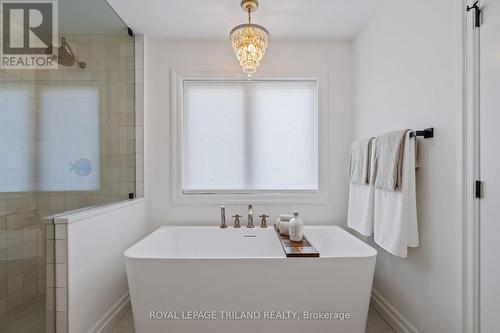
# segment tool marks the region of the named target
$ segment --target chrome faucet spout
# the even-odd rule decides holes
[[[221,221],[220,228],[227,228],[227,226],[225,218],[225,207],[223,206],[220,207],[221,211],[221,217],[220,215]]]
[[[247,228],[254,228],[253,219],[253,207],[254,206],[250,205],[248,207],[248,219]]]

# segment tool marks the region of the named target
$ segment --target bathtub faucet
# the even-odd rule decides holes
[[[248,219],[247,228],[254,228],[253,219],[253,209],[252,205],[249,205],[248,208]]]
[[[223,229],[227,228],[226,220],[225,219],[225,207],[223,206],[220,207],[221,213],[221,217],[220,215],[221,221],[220,228],[224,228]]]

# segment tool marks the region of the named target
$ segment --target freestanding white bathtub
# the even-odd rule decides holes
[[[305,228],[305,233],[311,242],[320,251],[320,258],[286,258],[273,228],[262,229],[202,227],[162,227],[140,241],[125,252],[125,257],[136,333],[194,333],[199,332],[214,333],[237,332],[284,333],[307,332],[364,333],[365,329],[376,259],[376,251],[338,226],[314,226]]]

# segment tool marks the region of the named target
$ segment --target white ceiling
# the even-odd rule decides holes
[[[246,16],[240,7],[240,0],[107,0],[124,21],[137,33],[141,33],[154,38],[187,39],[226,39],[233,27],[246,21]],[[259,8],[253,15],[253,22],[265,26],[273,39],[351,39],[369,20],[383,0],[259,0],[260,4]]]

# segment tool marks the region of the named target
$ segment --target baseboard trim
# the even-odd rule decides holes
[[[420,333],[402,314],[383,297],[376,290],[372,289],[372,293],[371,302],[373,307],[394,330],[398,333]]]
[[[118,322],[125,313],[131,308],[129,292],[127,291],[102,317],[95,323],[89,331],[89,333],[108,333],[112,332],[113,328]]]

